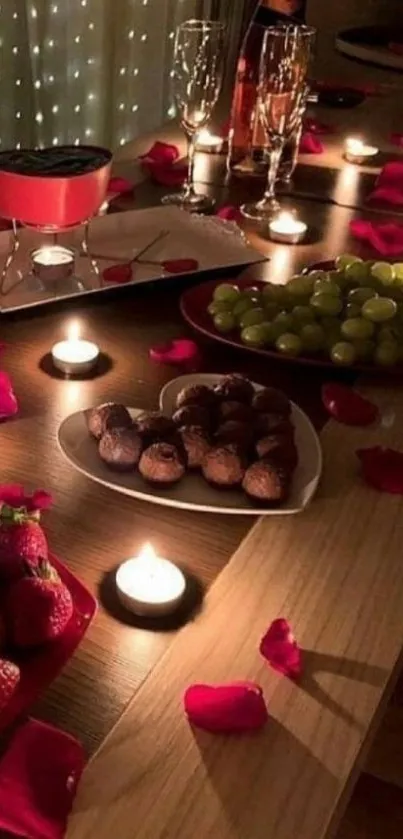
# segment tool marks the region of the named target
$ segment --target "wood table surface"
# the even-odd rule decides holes
[[[121,290],[120,294],[29,314],[2,318],[2,339],[8,344],[3,366],[11,375],[20,403],[19,418],[1,425],[2,480],[47,487],[54,495],[54,506],[45,518],[52,550],[71,568],[100,600],[97,617],[76,654],[32,712],[80,738],[90,755],[97,749],[177,634],[175,630],[152,632],[125,620],[111,608],[107,594],[111,572],[122,559],[131,555],[146,541],[152,541],[157,550],[194,574],[208,590],[254,523],[248,518],[217,516],[155,507],[102,488],[75,472],[59,452],[56,436],[60,421],[72,412],[111,398],[146,408],[156,408],[161,386],[179,371],[152,363],[148,354],[149,346],[188,333],[179,313],[178,300],[183,284],[177,281],[165,286]],[[283,282],[304,264],[355,248],[348,234],[348,222],[355,215],[374,219],[379,216],[370,209],[352,210],[357,203],[357,185],[369,183],[357,168],[348,178],[342,169],[331,174],[334,186],[341,177],[342,205],[325,202],[326,188],[318,201],[299,198],[290,199],[313,231],[308,243],[298,247],[276,246],[251,233],[250,239],[272,260],[251,270],[251,276]],[[259,382],[281,385],[312,417],[319,426],[324,419],[319,396],[325,373],[273,362],[263,363],[251,354],[235,353],[210,344],[204,347],[204,371],[242,370]],[[88,381],[66,381],[50,374],[47,355],[53,342],[62,336],[73,313],[83,323],[86,337],[95,339],[113,363],[100,376]],[[262,185],[241,183],[209,187],[221,202],[238,202],[242,197],[259,195]],[[144,183],[136,191],[136,207],[157,203],[164,189]],[[128,209],[127,200],[116,202],[116,209]],[[395,218],[388,213],[378,218]],[[213,159],[202,164],[214,165]]]

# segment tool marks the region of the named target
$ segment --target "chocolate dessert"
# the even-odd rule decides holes
[[[108,430],[104,433],[99,442],[99,453],[102,460],[112,469],[119,471],[129,471],[134,470],[140,458],[142,447],[142,441],[134,426],[130,427],[119,427]]]
[[[143,478],[149,482],[162,485],[169,485],[175,483],[181,479],[185,472],[185,466],[180,456],[176,446],[169,443],[160,442],[153,444],[143,451],[139,464],[139,471]]]
[[[190,385],[182,389],[178,395],[176,401],[176,410],[187,405],[197,405],[206,408],[212,407],[215,403],[215,398],[214,391],[206,385],[200,384]]]
[[[291,410],[291,404],[288,398],[283,392],[271,387],[267,387],[255,393],[252,400],[252,406],[254,410],[260,413],[278,414],[289,417]]]
[[[252,464],[246,471],[243,479],[242,486],[244,490],[252,501],[260,503],[280,503],[286,500],[288,494],[290,481],[288,471],[274,458],[268,457]]]
[[[127,409],[124,405],[111,402],[101,404],[97,407],[84,412],[87,426],[90,433],[95,439],[100,440],[103,434],[108,430],[120,427],[130,427],[133,423],[132,419]]]
[[[203,475],[208,482],[216,486],[229,488],[238,486],[242,481],[245,471],[243,459],[236,446],[229,445],[227,446],[217,446],[211,449],[204,458],[202,465],[202,469]]]
[[[202,427],[194,426],[184,426],[179,431],[187,456],[189,469],[196,469],[200,468],[205,457],[210,449],[210,443],[207,435]]]
[[[243,403],[250,404],[252,400],[255,391],[253,385],[247,378],[240,374],[232,374],[223,378],[223,379],[214,389],[217,396],[221,401],[225,400],[236,401]]]

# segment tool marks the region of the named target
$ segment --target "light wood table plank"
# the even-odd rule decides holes
[[[113,830],[122,839],[136,835],[137,839],[188,839],[196,835],[204,839],[320,839],[330,836],[339,821],[391,689],[403,643],[403,565],[401,561],[403,498],[379,494],[365,486],[357,476],[356,447],[378,442],[403,446],[403,431],[399,418],[403,410],[403,395],[397,391],[372,391],[385,410],[396,412],[393,428],[351,429],[330,422],[322,436],[325,458],[324,478],[318,498],[302,516],[260,519],[211,589],[201,616],[179,634],[85,772],[70,824],[68,839],[107,838]],[[194,681],[216,682],[242,678],[258,680],[263,686],[272,717],[265,731],[254,737],[222,738],[191,730],[181,709],[181,697],[186,686]],[[271,672],[258,654],[258,641],[270,620],[280,615],[288,616],[305,651],[305,673],[299,686]]]

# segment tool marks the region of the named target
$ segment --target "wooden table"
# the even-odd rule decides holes
[[[53,493],[56,501],[46,520],[51,547],[100,599],[100,611],[84,642],[63,672],[34,709],[36,714],[60,726],[80,738],[90,754],[99,747],[145,679],[177,637],[177,632],[150,632],[121,619],[108,609],[106,595],[108,576],[118,563],[150,538],[161,554],[173,558],[197,576],[208,590],[252,526],[246,517],[221,517],[154,507],[105,490],[77,474],[64,460],[56,444],[57,426],[69,413],[110,398],[147,408],[156,408],[160,387],[176,373],[171,369],[154,365],[148,358],[148,346],[187,333],[178,311],[179,282],[170,286],[122,292],[114,298],[77,305],[87,336],[96,340],[113,360],[112,369],[88,382],[66,381],[50,376],[41,362],[52,344],[63,332],[63,326],[72,309],[37,313],[33,316],[7,319],[2,326],[2,338],[8,345],[4,366],[12,376],[21,407],[19,419],[0,426],[3,462],[2,481],[19,481],[45,487]],[[305,263],[353,248],[348,236],[348,222],[355,213],[350,207],[298,198],[292,201],[316,232],[313,242],[297,248],[278,247],[260,240],[258,245],[273,261],[253,269],[252,275],[270,277],[282,282]],[[323,421],[318,394],[324,373],[300,371],[291,366],[263,364],[253,357],[207,346],[205,350],[205,371],[243,370],[260,382],[280,384],[310,413],[318,425]],[[136,206],[158,202],[162,189],[144,184],[136,191]],[[220,200],[238,201],[247,187],[238,184],[214,188]],[[359,190],[347,204],[356,204],[364,178],[358,177]],[[336,188],[340,173],[332,176]],[[262,186],[256,185],[252,191],[257,195]]]

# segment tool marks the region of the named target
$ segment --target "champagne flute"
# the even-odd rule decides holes
[[[177,27],[172,75],[174,96],[177,107],[181,115],[181,123],[188,141],[188,176],[183,188],[179,193],[168,195],[162,199],[162,203],[179,205],[188,210],[207,210],[215,203],[207,196],[197,193],[194,188],[194,159],[197,134],[208,122],[219,95],[222,81],[224,54],[224,25],[218,22],[203,20],[190,20]]]
[[[315,30],[304,26],[279,26],[268,28],[264,36],[260,62],[258,101],[261,119],[267,136],[267,141],[270,148],[267,186],[263,198],[256,203],[243,204],[241,211],[245,217],[261,222],[269,220],[279,208],[275,192],[275,188],[281,157],[285,144],[297,129],[298,123],[306,94],[306,79]]]

